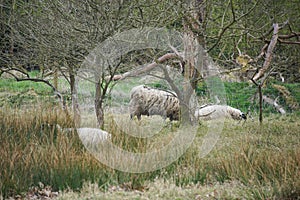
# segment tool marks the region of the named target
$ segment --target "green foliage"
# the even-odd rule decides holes
[[[255,93],[257,89],[251,84],[245,82],[243,83],[225,83],[226,92],[227,98],[227,104],[233,107],[238,108],[244,111],[245,112],[251,105],[252,104],[251,99]]]

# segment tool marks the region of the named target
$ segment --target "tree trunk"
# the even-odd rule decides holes
[[[58,69],[56,68],[55,67],[54,72],[53,84],[56,89],[59,90],[58,85]]]
[[[263,112],[262,105],[263,99],[262,90],[262,86],[260,85],[258,85],[259,99],[259,121],[261,125],[263,121]]]
[[[278,37],[279,25],[277,24],[273,24],[273,35],[269,45],[267,49],[265,60],[262,67],[254,76],[251,80],[258,88],[259,96],[259,121],[262,125],[263,119],[263,112],[262,105],[263,99],[262,88],[269,75],[270,74],[266,72],[269,70],[272,58],[273,51],[276,45]],[[261,79],[260,83],[258,83],[258,80]]]
[[[101,83],[101,79],[99,79],[96,83],[96,88],[95,103],[95,107],[97,120],[100,127],[102,130],[104,127],[104,117],[103,102],[104,94],[102,90]]]
[[[81,121],[80,118],[80,113],[79,109],[78,96],[77,92],[76,83],[75,74],[72,72],[70,72],[70,85],[71,89],[72,103],[72,108],[74,117],[74,121],[75,125],[79,126]]]
[[[184,18],[184,23],[183,21],[184,29],[184,46],[185,58],[187,62],[184,69],[186,73],[184,75],[185,77],[190,79],[190,83],[193,89],[196,89],[198,81],[200,77],[200,69],[203,67],[196,66],[197,62],[196,58],[197,58],[199,49],[197,49],[199,45],[204,49],[206,45],[205,44],[204,32],[205,28],[205,22],[204,24],[206,14],[205,10],[204,1],[202,0],[195,0],[190,3],[191,11],[190,15]],[[201,28],[200,26],[201,23]]]
[[[181,96],[180,102],[181,110],[181,120],[183,124],[191,123],[191,113],[194,113],[190,105],[190,101],[194,90],[196,89],[197,85],[200,75],[200,66],[195,66],[201,63],[197,63],[199,54],[199,48],[198,50],[199,45],[205,46],[205,41],[203,31],[198,24],[203,24],[205,13],[205,7],[203,7],[203,0],[195,0],[190,3],[191,13],[185,17],[183,22],[184,28],[183,45],[184,43],[184,63],[182,63],[184,71],[184,83],[183,92]]]
[[[189,31],[184,34],[184,53],[185,63],[183,63],[184,67],[184,83],[183,90],[180,101],[181,111],[181,120],[183,124],[191,122],[190,115],[189,116],[190,110],[190,105],[189,107],[191,96],[193,91],[196,87],[196,81],[193,81],[193,79],[194,75],[197,70],[195,68],[195,41],[191,31]]]

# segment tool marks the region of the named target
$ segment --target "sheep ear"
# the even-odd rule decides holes
[[[242,119],[246,120],[247,118],[247,117],[243,112],[241,115]]]

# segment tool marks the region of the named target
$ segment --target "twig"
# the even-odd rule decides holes
[[[231,10],[233,18],[231,22],[221,29],[218,35],[218,39],[217,40],[212,47],[211,46],[207,52],[208,52],[208,53],[218,45],[221,40],[223,35],[226,31],[228,29],[236,22],[240,20],[244,17],[248,15],[248,14],[252,12],[258,3],[258,1],[257,1],[252,8],[251,8],[244,14],[237,18],[235,17],[235,13],[233,8],[233,4],[232,7],[232,12]],[[233,3],[231,0],[231,4]]]

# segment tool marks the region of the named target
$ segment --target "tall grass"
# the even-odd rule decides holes
[[[2,195],[6,197],[24,193],[31,187],[41,182],[46,185],[50,185],[55,190],[64,190],[69,188],[76,191],[80,190],[85,182],[97,183],[104,192],[110,185],[127,185],[132,189],[140,189],[148,182],[158,178],[166,180],[173,180],[177,186],[186,186],[192,184],[212,185],[236,181],[247,188],[247,194],[250,199],[283,198],[295,198],[300,195],[300,120],[294,115],[283,117],[271,116],[265,120],[263,127],[255,122],[248,121],[243,125],[230,121],[226,122],[222,135],[213,151],[204,158],[198,158],[203,133],[207,130],[207,124],[203,123],[199,130],[194,142],[187,152],[174,163],[160,170],[142,174],[130,174],[111,169],[101,164],[91,155],[84,148],[75,132],[64,132],[55,125],[59,123],[61,127],[71,127],[73,122],[58,108],[45,106],[24,110],[2,107],[0,111],[0,156],[0,186]],[[107,120],[106,128],[113,136],[112,140],[122,148],[136,152],[143,152],[148,148],[156,148],[145,139],[127,138],[112,121]],[[161,134],[168,138],[168,127],[176,130],[176,125],[171,125],[164,128]]]
[[[59,109],[49,108],[39,108],[35,110],[12,110],[5,108],[1,110],[1,122],[0,127],[1,133],[0,138],[1,144],[0,153],[2,157],[0,161],[1,181],[0,186],[4,196],[12,195],[18,193],[26,191],[30,186],[35,185],[39,182],[51,185],[57,190],[69,187],[74,188],[80,188],[85,179],[93,180],[96,177],[95,168],[103,169],[105,173],[105,168],[100,166],[83,148],[76,134],[72,133],[66,134],[61,132],[54,124],[60,124],[67,127],[72,124]]]

